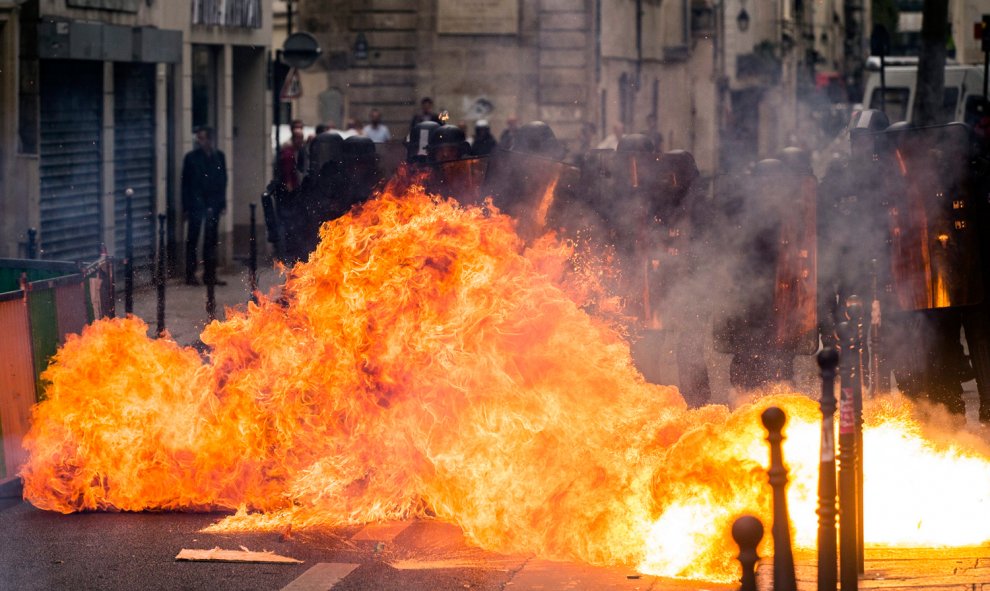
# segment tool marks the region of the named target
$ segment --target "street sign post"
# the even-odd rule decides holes
[[[300,78],[298,70],[311,66],[323,52],[314,36],[306,32],[294,32],[287,37],[276,59],[291,67],[281,88],[273,81],[271,88],[273,104],[277,105],[274,111],[275,143],[276,156],[274,177],[278,178],[278,163],[281,146],[280,128],[281,120],[281,104],[300,97],[302,93]],[[273,79],[275,75],[275,67],[271,68]],[[279,92],[278,98],[274,95]]]
[[[305,69],[314,63],[321,56],[322,51],[315,37],[309,33],[305,32],[297,32],[288,36],[283,44],[281,56],[283,62],[294,68]]]
[[[298,68],[292,67],[286,77],[280,93],[280,100],[283,102],[288,102],[294,99],[299,99],[302,95],[301,79]]]

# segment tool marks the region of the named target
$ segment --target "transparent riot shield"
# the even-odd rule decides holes
[[[912,129],[891,130],[883,133],[885,150],[882,155],[887,165],[887,199],[889,203],[888,243],[890,248],[889,288],[895,306],[902,311],[946,308],[976,304],[983,301],[983,272],[979,246],[974,189],[969,168],[969,128],[963,124],[954,124]]]
[[[491,196],[495,206],[518,221],[517,228],[520,236],[527,240],[536,238],[551,228],[549,222],[557,197],[575,190],[579,177],[578,169],[572,165],[536,155],[497,149],[489,158],[484,180],[479,191],[482,198]]]
[[[817,306],[817,245],[816,241],[817,179],[809,173],[784,169],[782,165],[769,167],[750,176],[726,179],[721,183],[723,212],[732,234],[724,238],[720,246],[729,278],[721,308],[715,312],[715,344],[718,351],[735,353],[756,347],[794,354],[812,354],[818,347]]]
[[[478,157],[453,160],[432,165],[427,183],[427,190],[447,198],[453,198],[461,204],[466,206],[479,204],[483,198],[481,189],[488,166],[488,157]]]

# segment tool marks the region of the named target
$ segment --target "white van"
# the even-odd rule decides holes
[[[867,63],[867,78],[864,91],[863,102],[867,108],[881,109],[881,104],[891,123],[902,121],[910,121],[916,94],[917,70],[917,59],[891,58],[886,59],[885,78],[886,91],[881,94],[879,60],[871,57]],[[944,113],[943,122],[963,121],[967,102],[970,97],[982,97],[983,87],[983,66],[950,64],[945,66],[945,84],[943,102]]]

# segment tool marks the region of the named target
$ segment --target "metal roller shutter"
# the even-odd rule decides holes
[[[40,70],[41,127],[40,164],[40,212],[41,228],[40,241],[44,258],[66,260],[95,260],[99,255],[101,240],[101,163],[102,63],[87,61],[42,60]]]
[[[154,65],[116,63],[114,67],[114,92],[115,96],[114,121],[115,231],[116,252],[123,257],[125,252],[126,224],[126,188],[133,188],[132,206],[134,246],[134,264],[136,269],[148,268],[152,265],[155,246],[155,191],[154,176],[155,172]]]

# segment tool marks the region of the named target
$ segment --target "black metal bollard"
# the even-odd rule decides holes
[[[156,266],[157,308],[157,335],[162,336],[165,331],[165,314],[166,276],[167,259],[165,230],[166,218],[166,214],[159,214],[158,248]]]
[[[856,376],[853,380],[853,401],[856,447],[856,458],[857,476],[856,480],[857,518],[857,551],[858,571],[861,575],[865,571],[864,558],[864,533],[863,520],[864,512],[863,489],[863,441],[862,436],[863,414],[863,400],[864,368],[866,364],[866,357],[864,353],[864,307],[861,300],[858,296],[852,295],[847,299],[846,306],[848,316],[855,328],[854,359]]]
[[[249,250],[249,278],[250,300],[256,302],[257,280],[257,251],[256,228],[256,203],[250,203],[250,227]]]
[[[125,192],[125,258],[124,263],[125,285],[125,314],[131,314],[133,310],[133,284],[134,280],[133,263],[133,224],[132,205],[133,189],[127,188]]]
[[[101,272],[101,280],[106,282],[109,287],[105,290],[101,289],[101,292],[107,293],[106,302],[101,301],[101,307],[105,306],[106,314],[108,318],[116,318],[116,298],[114,268],[114,263],[113,258],[108,255],[108,251],[105,244],[101,243],[100,252],[100,259],[106,263],[103,268],[106,272]]]
[[[204,280],[207,290],[206,310],[210,321],[216,320],[215,286],[217,279],[216,274],[217,270],[218,226],[218,221],[213,218],[216,214],[212,208],[208,208],[204,234],[203,252],[204,256]]]
[[[854,329],[845,321],[837,326],[839,341],[842,346],[840,358],[841,393],[840,397],[839,456],[838,482],[839,486],[840,563],[840,587],[842,591],[855,591],[858,586],[859,559],[858,555],[857,482],[855,420],[853,393],[853,382],[856,378],[853,348],[855,337]]]
[[[836,473],[834,427],[834,415],[836,408],[836,401],[834,392],[835,378],[839,361],[838,352],[833,348],[826,348],[819,353],[817,359],[821,370],[822,384],[820,405],[822,414],[822,423],[819,484],[819,503],[818,514],[819,518],[817,576],[818,580],[818,591],[835,591],[837,586],[837,574],[836,491]]]
[[[742,574],[740,591],[757,591],[756,572],[756,564],[759,559],[757,547],[763,536],[764,530],[762,523],[755,516],[744,516],[735,520],[730,533],[740,549],[738,559],[742,567]]]
[[[768,432],[767,440],[770,445],[770,464],[768,472],[769,482],[773,490],[773,516],[772,533],[774,544],[774,576],[773,587],[774,591],[796,591],[797,587],[794,567],[785,490],[787,481],[787,471],[783,464],[781,444],[783,439],[782,429],[786,421],[785,413],[779,407],[771,407],[762,412],[761,419]]]
[[[281,260],[284,258],[283,251],[282,223],[279,213],[276,209],[275,198],[279,191],[279,182],[273,179],[263,193],[261,199],[263,216],[265,220],[267,239],[272,244],[274,255],[277,260]]]
[[[876,397],[877,393],[890,391],[890,379],[887,365],[883,362],[881,350],[882,344],[882,312],[879,289],[879,275],[877,259],[872,259],[872,289],[873,293],[870,314],[869,347],[869,394]]]
[[[33,259],[37,258],[37,229],[33,228],[29,228],[27,232],[27,243],[26,247],[27,251],[26,253],[28,259]]]

